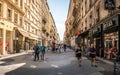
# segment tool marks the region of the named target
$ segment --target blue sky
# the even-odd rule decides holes
[[[65,29],[65,23],[67,16],[69,5],[69,1],[71,0],[47,0],[49,7],[55,21],[55,22],[57,29],[58,32],[60,36],[60,39],[63,40],[63,37]]]

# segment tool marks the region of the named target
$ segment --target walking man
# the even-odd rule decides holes
[[[97,67],[96,62],[96,49],[94,48],[94,44],[91,44],[90,48],[89,49],[91,60],[91,66],[94,67],[92,66]]]
[[[44,43],[40,48],[40,52],[41,60],[44,60],[44,58],[46,46],[44,46]]]
[[[81,67],[81,63],[82,59],[81,60],[82,55],[82,51],[80,47],[78,45],[75,50],[75,54],[77,58],[78,62],[78,66]]]
[[[64,52],[66,52],[66,44],[64,44]]]
[[[34,61],[36,61],[36,59],[39,60],[39,47],[37,43],[36,44],[33,49],[34,49]]]

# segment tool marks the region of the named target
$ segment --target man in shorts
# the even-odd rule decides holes
[[[41,45],[40,48],[41,60],[44,60],[45,51],[46,45],[45,47],[43,43],[42,47]]]
[[[90,46],[89,51],[91,59],[91,66],[93,67],[97,67],[96,62],[96,49],[94,48],[94,44],[90,44],[92,45]]]
[[[77,58],[79,67],[81,66],[81,62],[82,60],[81,59],[82,55],[82,51],[80,47],[78,45],[76,48],[75,54]]]

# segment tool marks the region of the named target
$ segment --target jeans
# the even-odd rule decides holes
[[[35,53],[34,57],[34,61],[36,61],[36,59],[39,60],[39,54],[37,53]]]

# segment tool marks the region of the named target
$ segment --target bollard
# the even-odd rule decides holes
[[[114,75],[117,75],[117,64],[118,63],[114,62]]]

